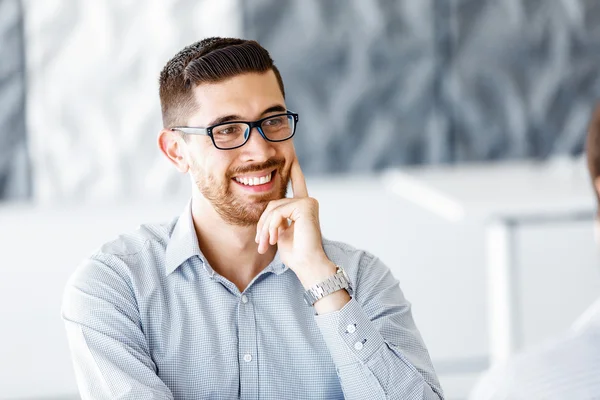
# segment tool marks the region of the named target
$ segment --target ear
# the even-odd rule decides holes
[[[160,149],[170,162],[173,163],[178,170],[183,173],[187,173],[189,169],[189,165],[187,161],[186,152],[186,144],[182,137],[176,132],[169,129],[164,129],[159,132],[158,139],[158,145]]]
[[[594,187],[596,191],[596,193],[600,195],[600,176],[599,176],[594,179]]]

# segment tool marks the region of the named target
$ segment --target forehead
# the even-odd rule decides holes
[[[191,119],[197,124],[205,123],[217,117],[227,115],[237,115],[249,118],[258,118],[265,109],[278,104],[285,106],[284,98],[273,70],[262,73],[249,73],[238,75],[216,83],[203,83],[194,88],[194,96],[197,106],[197,111]]]

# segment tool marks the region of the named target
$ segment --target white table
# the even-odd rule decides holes
[[[592,220],[595,212],[595,199],[583,158],[572,160],[563,159],[544,163],[536,162],[524,162],[396,169],[387,171],[383,178],[389,190],[399,196],[448,220],[458,222],[466,218],[479,218],[486,226],[486,243],[490,357],[492,363],[504,360],[521,347],[522,330],[519,324],[520,318],[517,268],[514,245],[515,228],[526,225],[583,220]]]

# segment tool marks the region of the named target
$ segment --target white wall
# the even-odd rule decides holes
[[[519,289],[521,309],[521,325],[523,329],[523,346],[529,346],[549,338],[558,331],[564,330],[568,326],[595,300],[600,296],[600,263],[598,259],[598,249],[594,241],[593,224],[585,222],[525,227],[517,234],[519,279],[522,284]]]
[[[68,0],[24,0],[27,71],[27,115],[28,137],[34,173],[34,192],[36,201],[96,201],[100,199],[126,198],[132,195],[145,195],[160,199],[172,199],[181,188],[181,182],[157,151],[156,138],[162,126],[158,94],[158,77],[165,63],[185,46],[209,36],[241,36],[242,18],[239,0],[199,1],[187,0],[107,1]]]

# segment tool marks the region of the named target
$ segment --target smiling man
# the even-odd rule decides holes
[[[410,306],[388,268],[375,256],[342,243],[325,240],[321,235],[317,200],[310,198],[292,141],[300,117],[286,108],[283,82],[267,51],[256,42],[237,39],[209,38],[187,47],[169,61],[160,75],[160,96],[164,127],[158,136],[159,149],[180,172],[190,175],[194,194],[180,216],[169,223],[144,226],[107,244],[79,266],[66,287],[63,312],[81,396],[86,399],[442,399],[442,393],[427,351],[412,318]],[[284,197],[291,180],[293,197]]]

